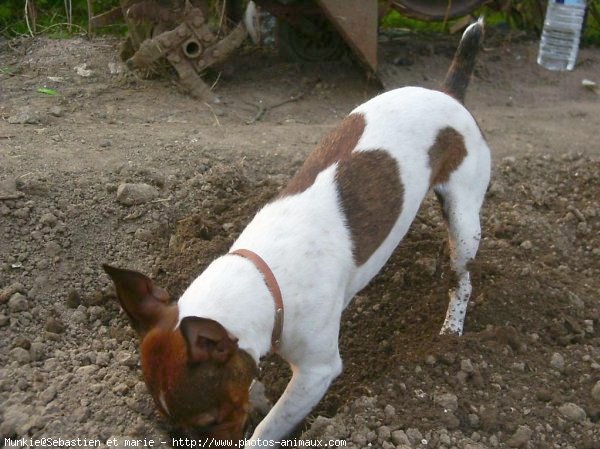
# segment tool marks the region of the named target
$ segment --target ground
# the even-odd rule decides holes
[[[307,66],[280,61],[272,52],[247,48],[219,74],[208,74],[217,100],[203,103],[186,96],[172,80],[143,80],[125,72],[118,63],[116,39],[0,41],[0,446],[6,437],[114,438],[150,438],[166,441],[171,430],[155,411],[140,376],[135,336],[118,306],[102,263],[137,269],[153,277],[175,297],[215,257],[225,251],[255,212],[284,185],[319,139],[358,104],[378,93],[381,86],[350,61]],[[449,274],[443,220],[434,199],[428,198],[411,230],[386,267],[344,312],[340,343],[345,370],[300,430],[306,438],[344,439],[349,447],[418,448],[600,448],[600,206],[600,148],[597,141],[600,95],[582,86],[583,78],[600,83],[600,49],[582,49],[575,72],[554,74],[536,66],[536,42],[492,35],[483,50],[466,100],[493,150],[493,178],[482,213],[483,239],[473,270],[474,291],[463,337],[438,337],[446,306]],[[439,86],[457,39],[414,35],[389,45],[386,58],[397,63],[397,85]],[[275,355],[264,360],[261,377],[272,400],[281,393],[290,374]],[[118,188],[124,183],[145,184],[133,200]],[[53,89],[57,96],[38,92],[39,87]]]

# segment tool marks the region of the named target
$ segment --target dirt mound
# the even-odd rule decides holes
[[[447,293],[452,278],[447,255],[444,223],[434,197],[427,200],[411,230],[380,275],[353,302],[344,313],[341,335],[341,351],[346,367],[315,413],[333,417],[343,405],[354,404],[335,419],[346,420],[347,435],[359,448],[371,429],[351,425],[362,396],[381,398],[372,405],[385,416],[386,405],[397,411],[386,419],[373,421],[391,430],[388,438],[377,436],[378,443],[392,442],[391,432],[413,428],[428,436],[429,446],[445,431],[449,438],[463,439],[477,433],[483,445],[510,440],[523,425],[532,430],[530,441],[542,444],[546,441],[574,441],[564,434],[574,431],[582,441],[593,441],[597,433],[585,433],[600,419],[600,403],[591,396],[600,354],[600,306],[597,301],[600,252],[600,213],[596,199],[600,193],[596,177],[600,162],[574,154],[561,158],[547,157],[505,158],[497,168],[482,214],[483,238],[479,255],[472,268],[475,288],[466,324],[466,335],[461,338],[438,336],[447,304]],[[202,189],[210,195],[203,212],[180,220],[171,241],[172,250],[161,266],[161,272],[174,291],[181,291],[212,258],[224,253],[260,204],[275,193],[275,185],[253,185],[234,171],[216,171],[204,179]],[[266,362],[262,377],[274,399],[280,395],[289,377],[287,368],[272,357]],[[586,417],[574,422],[561,411],[572,402],[582,409]],[[318,436],[320,431],[313,429],[307,435]],[[513,407],[517,398],[521,407]]]
[[[229,247],[258,209],[264,205],[277,190],[277,185],[270,181],[253,182],[245,175],[242,166],[217,165],[198,175],[188,181],[190,191],[197,191],[201,196],[201,206],[196,214],[177,219],[174,232],[170,237],[168,254],[163,263],[156,268],[155,277],[167,287],[174,297],[178,297],[194,278],[215,258],[227,252]]]
[[[345,425],[348,439],[361,448],[365,441],[384,445],[401,441],[392,432],[414,430],[424,438],[409,438],[412,447],[444,447],[473,444],[477,447],[544,447],[548,444],[574,444],[578,447],[598,447],[600,404],[596,395],[600,352],[600,306],[597,300],[599,265],[599,238],[600,212],[596,199],[600,191],[595,179],[598,162],[575,156],[533,158],[503,160],[496,171],[483,212],[483,241],[473,272],[474,295],[467,316],[466,333],[461,339],[437,336],[446,306],[447,257],[439,257],[444,231],[433,198],[422,210],[414,227],[383,271],[346,311],[342,331],[341,349],[346,369],[328,396],[326,403],[345,404],[364,395],[374,398],[366,422],[357,422],[356,402],[335,417],[334,430]],[[333,437],[321,424],[306,435]]]

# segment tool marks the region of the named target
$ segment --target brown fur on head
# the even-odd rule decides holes
[[[257,372],[255,361],[244,351],[238,348],[237,341],[218,323],[210,319],[191,317],[184,318],[178,328],[178,306],[163,289],[155,286],[149,278],[137,272],[104,265],[104,269],[114,282],[118,298],[132,325],[140,337],[140,358],[145,382],[158,408],[172,423],[189,437],[196,438],[207,437],[237,439],[242,437],[249,409],[249,387]]]

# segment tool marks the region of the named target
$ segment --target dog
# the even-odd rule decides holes
[[[192,438],[241,439],[249,410],[249,387],[256,376],[260,357],[274,350],[291,365],[293,375],[285,391],[245,444],[249,447],[269,447],[291,432],[321,399],[333,379],[341,373],[342,363],[337,346],[341,314],[352,298],[378,273],[408,230],[426,194],[432,189],[438,197],[448,229],[451,265],[457,279],[457,287],[449,292],[449,307],[440,333],[461,335],[472,286],[467,265],[476,256],[481,236],[479,214],[490,179],[490,150],[474,118],[462,104],[483,34],[482,19],[466,29],[440,91],[408,86],[384,93],[357,107],[341,123],[338,128],[325,137],[279,195],[260,210],[233,245],[229,253],[214,260],[189,286],[177,303],[167,293],[142,274],[105,265],[105,270],[114,282],[118,299],[140,337],[140,360],[145,381],[159,411]]]

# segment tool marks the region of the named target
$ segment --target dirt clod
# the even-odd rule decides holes
[[[158,195],[157,189],[147,184],[141,183],[136,184],[130,183],[125,183],[118,186],[117,193],[117,201],[120,203],[128,206],[142,204],[152,200]]]

